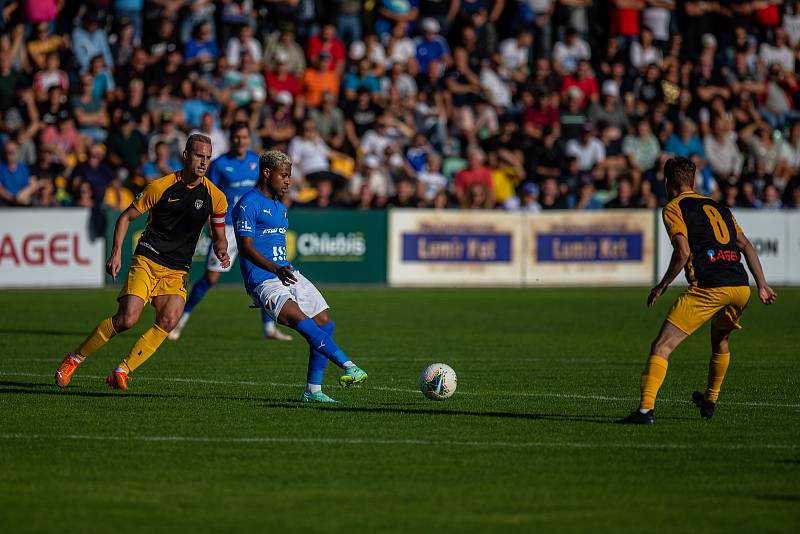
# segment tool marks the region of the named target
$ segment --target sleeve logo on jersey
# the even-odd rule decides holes
[[[204,201],[200,199],[196,199],[194,205],[195,209],[197,210],[201,209],[204,203]]]
[[[239,220],[237,226],[239,231],[242,232],[252,232],[253,230],[252,228],[246,220]]]
[[[674,223],[666,223],[665,226],[667,231],[670,231],[674,225],[672,224]]]
[[[707,251],[707,255],[710,262],[713,263],[720,261],[735,262],[740,262],[740,257],[738,251],[732,250],[720,250],[715,252],[712,248]]]

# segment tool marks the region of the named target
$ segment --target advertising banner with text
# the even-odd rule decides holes
[[[0,211],[0,287],[8,288],[13,287],[99,287],[103,286],[104,254],[105,244],[103,238],[91,241],[89,237],[90,210],[82,208],[49,208],[45,209],[27,208],[5,208]]]
[[[548,286],[629,286],[651,285],[654,276],[655,258],[654,225],[653,212],[648,210],[609,210],[600,212],[549,212],[525,216],[525,222],[527,248],[526,255],[525,284],[531,286],[541,285]]]
[[[522,214],[476,210],[452,211],[397,209],[389,211],[389,284],[396,286],[517,286],[521,284],[523,267],[523,233]]]

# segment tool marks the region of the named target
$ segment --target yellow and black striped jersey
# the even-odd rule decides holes
[[[690,251],[690,257],[685,268],[686,278],[690,285],[705,288],[748,285],[748,277],[741,263],[741,255],[738,249],[736,235],[742,231],[730,210],[712,199],[693,192],[684,192],[669,202],[665,207],[662,214],[664,224],[671,241],[677,233],[684,235],[688,240]]]
[[[177,173],[172,173],[150,183],[134,201],[131,205],[141,213],[149,212],[147,225],[134,252],[146,257],[161,265],[174,269],[189,271],[194,251],[200,234],[205,223],[213,216],[212,223],[218,226],[224,226],[224,220],[227,209],[227,202],[223,193],[207,178],[203,177],[197,185],[191,187],[181,180]]]

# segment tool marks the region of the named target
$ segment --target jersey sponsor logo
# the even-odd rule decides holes
[[[179,198],[169,198],[167,199],[168,203],[172,203],[177,202],[181,199]]]
[[[151,245],[145,241],[141,240],[140,239],[139,244],[139,245],[150,250],[156,254],[160,254],[160,252]]]
[[[235,169],[231,166],[227,166],[223,169],[227,172],[233,172],[234,170]]]
[[[707,254],[708,258],[711,263],[715,263],[719,261],[733,262],[737,263],[741,260],[738,251],[732,250],[723,250],[715,251],[712,249],[708,249]]]
[[[201,209],[204,203],[205,202],[201,199],[196,199],[194,205],[195,209],[197,210]]]
[[[281,227],[277,227],[275,228],[266,228],[262,231],[262,235],[279,234],[285,234],[286,232],[286,228]]]

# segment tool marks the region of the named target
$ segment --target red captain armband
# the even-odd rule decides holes
[[[225,214],[213,214],[211,218],[211,222],[212,226],[217,227],[224,227],[225,225]]]

